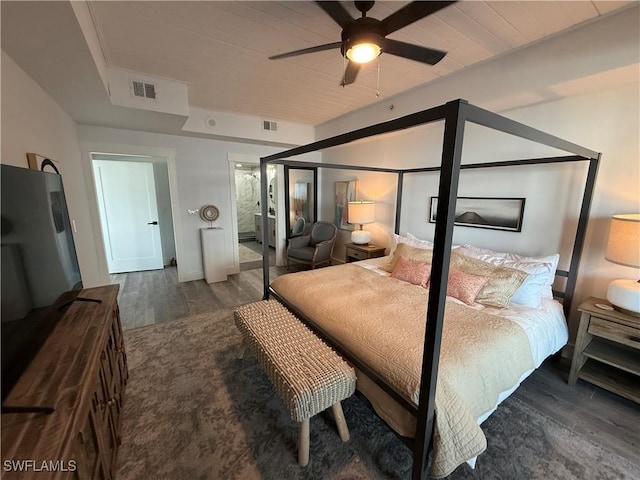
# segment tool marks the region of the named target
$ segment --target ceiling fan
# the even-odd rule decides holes
[[[366,13],[373,7],[375,1],[355,1],[355,6],[362,14],[361,18],[354,19],[341,3],[337,1],[316,1],[315,3],[321,8],[338,24],[342,27],[341,41],[298,50],[269,57],[269,59],[278,59],[312,53],[340,47],[341,54],[348,60],[341,84],[343,86],[353,84],[362,64],[372,61],[382,53],[386,53],[433,65],[437,63],[445,56],[446,52],[386,38],[386,36],[455,2],[451,1],[417,1],[411,2],[382,20],[367,17]]]

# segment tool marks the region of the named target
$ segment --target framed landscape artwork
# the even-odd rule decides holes
[[[357,200],[357,180],[353,180],[351,181],[339,181],[335,182],[335,195],[334,218],[334,223],[338,228],[348,230],[353,230],[354,226],[348,223],[348,202]]]
[[[458,197],[456,202],[455,217],[455,225],[480,228],[520,232],[522,228],[522,224],[525,204],[525,198],[499,198],[477,197]],[[438,201],[438,197],[430,197],[430,208],[429,223],[435,223],[437,211]]]

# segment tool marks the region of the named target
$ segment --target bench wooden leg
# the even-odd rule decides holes
[[[309,463],[309,419],[306,419],[299,423],[299,429],[298,460],[300,465],[304,467]]]
[[[343,412],[340,401],[336,403],[334,405],[333,403],[332,408],[335,420],[340,437],[342,441],[346,442],[349,440],[350,436],[348,428]]]
[[[247,340],[243,339],[237,351],[237,358],[239,359],[243,359],[246,349],[246,341]]]

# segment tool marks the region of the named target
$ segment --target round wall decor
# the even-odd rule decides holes
[[[219,211],[217,207],[213,205],[204,205],[200,210],[200,215],[201,219],[205,221],[212,222],[218,219],[219,215]]]

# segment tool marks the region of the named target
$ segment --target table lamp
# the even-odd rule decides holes
[[[612,216],[611,224],[605,259],[614,263],[635,268],[640,268],[640,214],[621,214]],[[625,313],[640,317],[640,280],[620,279],[612,281],[608,288],[607,299],[615,308]]]
[[[375,203],[372,201],[361,200],[363,201],[348,202],[348,222],[352,224],[359,224],[359,230],[354,230],[351,235],[351,243],[364,245],[368,244],[371,239],[371,233],[363,229],[362,225],[372,223],[375,221]]]

